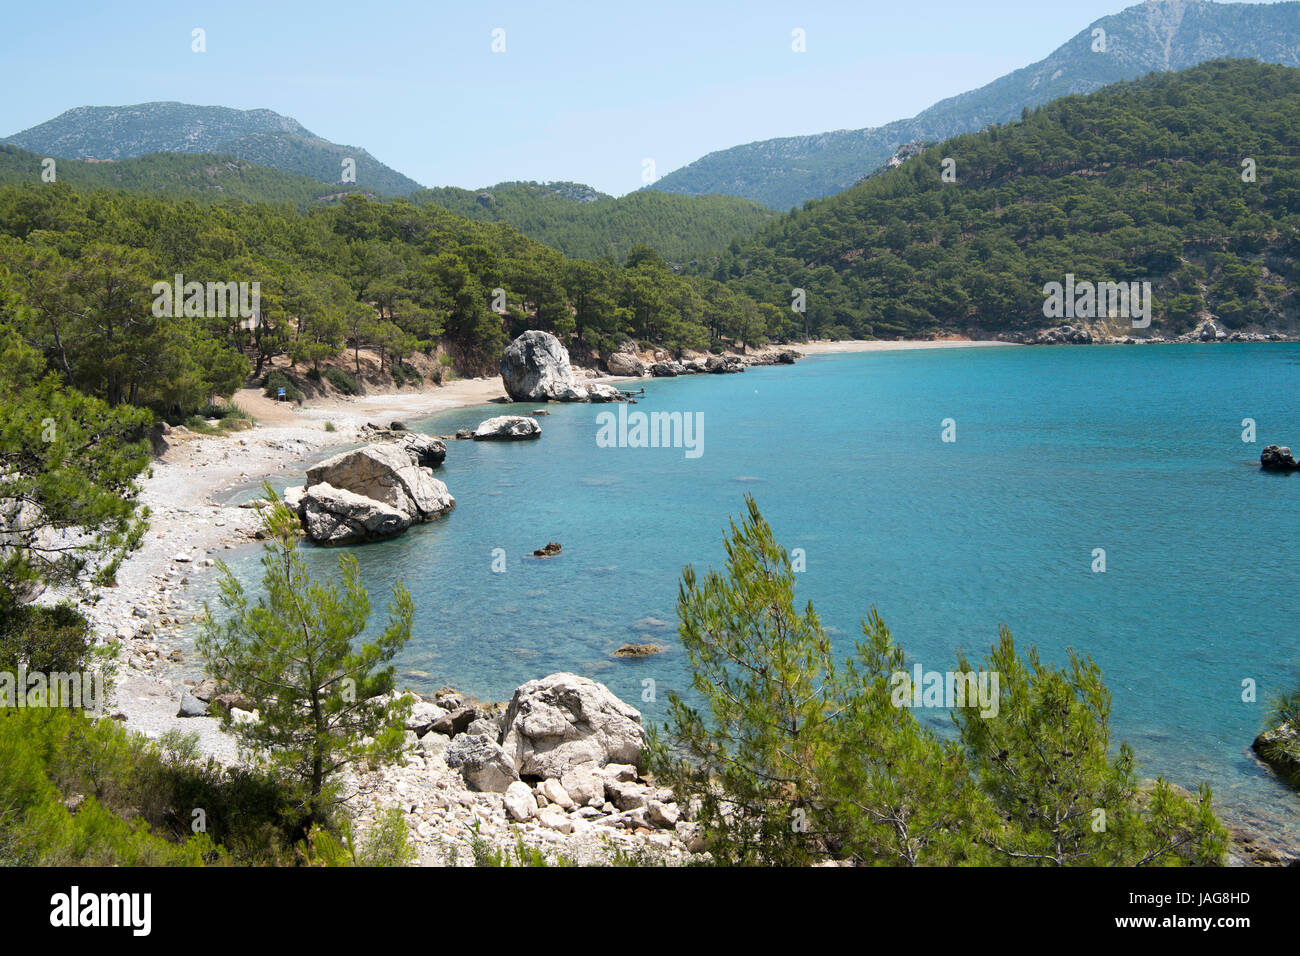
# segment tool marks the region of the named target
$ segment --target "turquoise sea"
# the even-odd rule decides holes
[[[1258,452],[1269,442],[1300,445],[1300,344],[952,349],[809,357],[793,367],[754,368],[741,375],[649,380],[635,410],[703,414],[703,454],[690,459],[681,448],[598,448],[596,416],[612,406],[550,405],[540,441],[519,443],[451,442],[440,475],[459,502],[452,516],[391,541],[354,548],[379,621],[391,581],[404,581],[416,602],[416,636],[400,663],[404,684],[429,690],[448,683],[485,699],[504,699],[525,680],[563,669],[591,675],[657,722],[664,718],[668,690],[686,688],[685,658],[676,639],[674,607],[681,568],[722,564],[722,530],[752,493],[784,546],[806,552],[799,597],[812,600],[843,656],[851,653],[861,617],[874,603],[914,664],[948,671],[959,649],[981,657],[1006,622],[1023,648],[1034,643],[1048,661],[1063,662],[1069,646],[1093,655],[1114,695],[1113,728],[1135,748],[1144,775],[1161,774],[1188,787],[1207,779],[1221,802],[1300,820],[1300,803],[1256,765],[1248,750],[1275,695],[1300,684],[1299,588],[1300,476],[1260,473]],[[533,406],[491,406],[447,412],[418,426],[443,435],[503,412],[527,413]],[[665,643],[668,653],[639,661],[610,658],[617,645],[642,639]],[[564,545],[561,557],[537,561],[530,552],[554,539]],[[332,568],[336,552],[308,547],[313,566]],[[235,564],[242,577],[256,576],[255,555]],[[643,679],[656,681],[657,701],[642,701]],[[1246,418],[1256,421],[1257,442],[1241,439]],[[941,441],[944,419],[955,421],[956,441]],[[1241,699],[1248,678],[1259,688],[1254,704]],[[494,548],[505,551],[505,573],[493,572]],[[1096,548],[1105,550],[1106,572],[1092,571]],[[946,714],[930,711],[927,718],[947,727]]]

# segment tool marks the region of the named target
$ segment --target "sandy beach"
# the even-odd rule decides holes
[[[1015,344],[1001,341],[957,339],[943,339],[939,340],[908,340],[900,341],[870,340],[819,341],[793,346],[796,350],[808,355],[866,352],[882,352],[938,349],[969,348],[1011,346]]]

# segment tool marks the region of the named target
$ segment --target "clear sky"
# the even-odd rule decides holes
[[[157,100],[275,110],[331,141],[365,148],[382,161],[425,185],[482,186],[513,179],[578,181],[616,195],[640,188],[643,158],[651,158],[660,177],[710,151],[766,138],[876,125],[913,115],[940,99],[970,89],[1041,58],[1096,19],[1131,5],[1122,0],[911,0],[662,2],[454,3],[443,0],[384,0],[337,2],[117,0],[55,4],[6,0],[0,24],[0,57],[7,85],[0,100],[0,135],[10,135],[82,105],[124,105]],[[207,52],[192,53],[191,30],[205,29]],[[793,30],[805,30],[806,53],[792,51]],[[495,29],[504,30],[505,52],[492,52]]]

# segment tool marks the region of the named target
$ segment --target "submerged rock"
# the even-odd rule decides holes
[[[664,646],[652,643],[642,643],[632,644],[628,643],[621,646],[613,652],[615,657],[626,658],[637,658],[651,656],[664,652]]]

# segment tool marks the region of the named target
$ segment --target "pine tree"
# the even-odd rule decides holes
[[[1132,750],[1123,742],[1112,757],[1109,727],[1111,696],[1095,663],[1071,651],[1066,669],[1042,663],[1034,647],[1022,661],[1005,626],[985,665],[998,676],[1001,696],[996,716],[984,716],[972,709],[957,710],[954,715],[973,768],[1002,821],[981,834],[979,839],[1009,863],[1021,865],[1216,865],[1226,847],[1226,832],[1212,812],[1210,790],[1203,785],[1195,803],[1179,795],[1162,779],[1147,793],[1138,786]],[[963,655],[958,668],[972,669]]]
[[[670,733],[667,741],[655,733],[651,740],[652,762],[661,776],[671,780],[681,799],[699,803],[698,819],[716,859],[729,864],[796,864],[812,862],[819,852],[815,837],[820,826],[816,774],[827,744],[828,690],[833,673],[829,640],[810,603],[802,613],[794,605],[794,576],[787,551],[778,545],[752,497],[746,496],[748,516],[739,529],[733,520],[726,542],[727,575],[710,570],[701,582],[688,565],[679,590],[680,635],[693,667],[692,686],[708,703],[709,716],[687,705],[677,693],[670,695]]]
[[[916,865],[950,865],[992,862],[988,851],[974,840],[980,824],[991,819],[992,808],[975,783],[958,742],[939,739],[933,730],[920,724],[909,708],[896,705],[893,692],[895,674],[905,673],[904,654],[874,607],[862,624],[863,640],[857,644],[857,657],[847,662],[835,693],[840,702],[832,746],[822,771],[824,796],[832,816],[830,845],[842,856],[861,864]]]
[[[252,602],[228,567],[222,566],[221,602],[230,615],[219,624],[210,614],[199,642],[211,675],[250,700],[257,713],[255,721],[234,723],[228,710],[222,719],[246,748],[277,770],[301,795],[304,831],[329,821],[329,809],[338,799],[334,780],[345,767],[360,762],[391,762],[401,756],[410,697],[395,697],[392,661],[410,639],[413,603],[401,583],[394,583],[388,626],[374,642],[355,646],[370,616],[369,597],[360,582],[355,558],[344,554],[338,561],[343,582],[312,580],[296,547],[298,520],[268,486],[263,521],[267,540],[262,561],[265,595]]]

